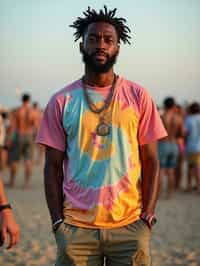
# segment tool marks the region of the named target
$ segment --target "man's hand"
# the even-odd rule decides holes
[[[19,239],[20,233],[19,227],[16,222],[13,215],[12,210],[8,209],[4,209],[0,214],[0,228],[1,234],[0,245],[2,245],[7,242],[8,242],[8,246],[5,248],[9,249],[18,243]]]

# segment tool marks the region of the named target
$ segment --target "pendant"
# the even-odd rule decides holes
[[[101,136],[105,136],[109,135],[110,131],[110,129],[109,125],[103,122],[100,122],[97,127],[96,130],[97,135]]]

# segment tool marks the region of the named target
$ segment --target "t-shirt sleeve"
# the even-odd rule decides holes
[[[66,143],[66,136],[62,121],[63,114],[63,100],[58,98],[54,96],[49,102],[46,108],[45,109],[43,116],[38,133],[36,140],[37,143],[40,144],[54,148],[61,151],[65,151]]]
[[[167,136],[167,133],[162,122],[160,115],[155,104],[149,94],[144,88],[141,92],[140,99],[139,107],[140,117],[138,136],[139,144],[142,145],[152,142],[165,137]]]

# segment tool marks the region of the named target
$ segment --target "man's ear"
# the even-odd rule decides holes
[[[117,54],[119,54],[120,50],[120,44],[118,44],[117,47]]]

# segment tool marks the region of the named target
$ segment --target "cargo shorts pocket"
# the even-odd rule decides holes
[[[58,228],[55,233],[55,237],[58,249],[62,249],[60,250],[66,249],[67,244],[70,242],[71,235],[71,233],[72,235],[71,230],[73,226],[69,225],[71,224],[61,223],[59,227]]]
[[[129,231],[132,235],[133,243],[134,243],[133,248],[132,261],[132,265],[137,266],[149,266],[151,265],[150,246],[150,241],[151,231],[145,222],[140,219],[141,220],[138,220],[133,223],[126,226]]]

